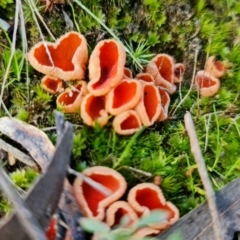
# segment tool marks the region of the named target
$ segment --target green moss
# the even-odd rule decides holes
[[[13,0],[0,0],[0,5],[2,9],[7,9],[5,8],[10,7],[11,4],[12,6]]]

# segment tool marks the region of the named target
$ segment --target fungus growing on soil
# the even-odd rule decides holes
[[[142,228],[136,231],[133,235],[133,237],[139,237],[143,238],[149,236],[153,237],[160,233],[160,230],[149,227],[146,227]]]
[[[32,66],[38,71],[47,75],[66,80],[79,80],[84,78],[88,56],[87,42],[84,36],[76,32],[71,31],[60,38],[55,42],[57,43],[41,42],[34,46],[27,55],[27,58]]]
[[[176,91],[176,87],[174,84],[174,59],[170,56],[166,54],[159,54],[151,60],[147,65],[145,71],[146,72],[152,75],[154,79],[156,85],[167,89],[167,91],[171,94]]]
[[[157,120],[158,121],[163,121],[167,119],[168,117],[168,110],[170,103],[170,97],[166,90],[162,89],[164,88],[158,87],[158,89],[161,99],[161,111],[159,116]]]
[[[204,70],[208,72],[212,75],[217,78],[219,78],[223,76],[226,70],[225,66],[224,65],[221,61],[217,61],[215,60],[215,56],[210,56],[206,61]]]
[[[177,208],[171,203],[170,202],[166,202],[165,198],[160,188],[154,184],[152,183],[142,183],[137,185],[130,190],[128,194],[128,202],[133,209],[141,216],[145,216],[149,214],[151,210],[164,210],[168,212],[168,219],[157,224],[153,224],[149,225],[149,226],[160,230],[165,229],[175,223],[179,218],[179,212]]]
[[[116,201],[108,207],[106,214],[106,222],[110,227],[114,227],[120,224],[122,218],[124,217],[128,217],[127,221],[124,226],[125,227],[129,227],[138,220],[138,217],[136,213],[128,203],[124,201]]]
[[[129,135],[134,133],[138,131],[142,126],[141,121],[136,111],[132,110],[128,110],[126,111],[121,113],[114,118],[113,123],[113,127],[116,133],[117,133],[121,135]]]
[[[140,101],[135,108],[136,111],[141,121],[144,126],[149,126],[154,124],[154,123],[158,118],[160,114],[161,110],[161,101],[158,89],[151,83],[141,81],[143,88],[142,97]]]
[[[108,119],[109,117],[107,112],[106,109],[105,97],[103,96],[95,96],[90,93],[83,98],[83,100],[81,106],[81,117],[84,123],[89,126],[95,126],[96,122],[97,123],[101,126],[103,126],[107,124],[108,123]]]
[[[130,69],[125,67],[124,70],[124,78],[128,78],[132,79],[133,78],[132,73]]]
[[[57,105],[63,112],[68,113],[74,113],[79,111],[83,98],[83,96],[87,94],[87,85],[85,81],[80,81],[79,83],[72,87],[67,88],[67,89],[58,96],[56,101],[57,103]]]
[[[108,92],[119,83],[122,79],[124,75],[124,67],[126,60],[126,54],[124,48],[121,43],[112,39],[107,40],[103,40],[98,43],[94,49],[90,57],[89,64],[89,77],[90,81],[88,84],[88,88],[89,92],[96,96],[100,96],[104,95]]]
[[[142,86],[140,82],[134,79],[124,79],[114,88],[107,94],[106,99],[106,107],[108,112],[115,116],[119,114],[124,111],[134,108],[140,100],[141,99],[142,91]]]
[[[198,71],[195,77],[195,83],[197,87],[200,91],[200,95],[208,97],[213,96],[219,91],[220,87],[220,83],[219,79],[215,77],[208,72],[204,70],[200,70],[202,71]]]
[[[146,82],[155,83],[154,80],[153,76],[151,74],[147,73],[140,73],[138,74],[137,74],[135,78]]]
[[[57,237],[57,215],[54,215],[51,219],[45,235],[46,235],[47,240],[55,240]]]
[[[49,76],[47,76],[47,75],[43,77],[41,81],[41,87],[48,92],[52,94],[55,94],[61,91],[63,88],[62,80],[61,79]]]
[[[101,193],[93,188],[81,179],[77,178],[74,182],[73,187],[74,195],[78,205],[82,211],[87,217],[96,219],[103,220],[105,216],[105,209],[112,203],[116,201],[123,195],[127,188],[127,184],[123,176],[119,173],[111,168],[99,166],[94,166],[96,167],[91,167],[83,171],[84,175],[101,184],[109,189],[113,193],[109,196],[106,196]]]
[[[174,83],[178,83],[182,82],[184,73],[185,73],[185,68],[184,64],[180,63],[178,63],[174,65],[174,80],[173,78]]]

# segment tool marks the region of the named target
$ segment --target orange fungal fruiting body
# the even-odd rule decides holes
[[[95,126],[96,122],[97,123],[101,126],[103,126],[107,124],[108,122],[108,114],[106,110],[105,96],[95,96],[90,93],[83,98],[83,100],[81,106],[81,117],[84,123],[89,126]]]
[[[128,202],[132,207],[139,215],[144,216],[148,215],[151,210],[165,210],[168,214],[166,215],[168,215],[167,219],[157,224],[151,224],[150,226],[160,230],[166,228],[176,222],[179,218],[179,212],[177,208],[171,203],[166,201],[160,188],[154,184],[152,183],[143,183],[137,185],[130,190],[128,196]]]
[[[101,184],[107,188],[112,192],[110,196],[106,196],[93,188],[81,179],[80,178],[76,179],[73,185],[74,193],[75,198],[79,206],[82,211],[87,217],[96,219],[103,220],[105,216],[105,209],[112,203],[117,200],[123,195],[127,188],[127,184],[125,180],[121,174],[114,170],[110,168],[100,166],[96,166],[87,169],[83,171],[83,174],[96,182]]]
[[[168,110],[170,103],[170,97],[166,90],[160,87],[158,87],[158,89],[161,99],[161,111],[159,116],[157,120],[158,121],[163,121],[167,119],[168,117]]]
[[[138,217],[136,213],[127,202],[123,201],[116,201],[108,207],[106,214],[106,224],[107,222],[108,226],[113,227],[119,225],[123,217],[127,217],[129,219],[127,219],[125,224],[124,227],[129,227],[133,224],[138,220]]]
[[[132,79],[133,78],[132,73],[130,69],[125,67],[124,70],[124,76],[123,76],[125,79],[128,78]]]
[[[67,88],[67,89],[58,96],[56,101],[57,103],[58,108],[61,108],[62,111],[66,113],[74,113],[80,111],[80,107],[83,99],[83,96],[87,94],[87,85],[85,81],[79,81],[75,86]]]
[[[90,81],[88,84],[88,88],[89,92],[96,96],[100,96],[104,95],[109,92],[111,88],[115,87],[122,79],[124,75],[124,67],[126,59],[126,54],[124,48],[121,43],[111,39],[107,40],[103,40],[98,43],[94,49],[90,57],[89,64],[89,77]]]
[[[136,111],[132,110],[128,110],[126,111],[121,113],[114,118],[113,123],[113,127],[116,133],[120,134],[121,135],[129,135],[134,133],[138,131],[142,126],[140,119]]]
[[[217,61],[215,60],[215,56],[210,56],[207,60],[205,64],[205,66],[204,70],[208,72],[213,76],[217,78],[219,78],[223,76],[226,70],[225,66],[224,65],[221,61]]]
[[[219,91],[220,87],[220,83],[219,79],[215,77],[208,72],[203,70],[199,71],[198,71],[195,77],[195,83],[198,89],[200,89],[200,95],[208,97],[213,96]]]
[[[174,84],[174,59],[170,56],[166,54],[159,54],[151,60],[147,65],[145,71],[153,76],[156,85],[165,88],[171,94],[176,91],[176,87]]]
[[[132,79],[124,79],[114,88],[107,94],[106,99],[106,105],[107,111],[113,115],[117,115],[124,111],[134,108],[136,105],[140,100],[142,92],[142,86],[140,82],[136,80]]]
[[[63,89],[62,86],[63,88],[62,80],[58,78],[52,77],[47,75],[43,77],[41,81],[41,87],[48,92],[52,94],[55,94],[59,92]]]
[[[84,36],[76,32],[71,31],[58,39],[56,43],[41,42],[34,46],[27,55],[27,58],[32,66],[38,71],[42,73],[66,80],[75,80],[83,79],[85,74],[87,59],[88,61],[88,53],[87,44],[86,40]]]
[[[51,219],[45,235],[46,235],[46,239],[49,240],[56,240],[57,238],[57,215],[54,215]]]
[[[154,80],[153,76],[151,74],[147,73],[140,73],[136,75],[136,79],[137,79],[148,82],[153,83],[155,83]]]
[[[134,237],[139,237],[138,239],[140,240],[141,239],[148,236],[155,236],[160,233],[160,230],[149,227],[145,227],[141,228],[134,233],[133,236]]]
[[[184,64],[180,63],[178,63],[174,65],[174,83],[178,83],[182,82],[184,73],[185,73],[185,68]]]
[[[142,84],[143,88],[142,97],[140,101],[135,108],[136,111],[141,121],[144,126],[149,126],[154,124],[154,123],[158,118],[160,114],[161,110],[161,101],[159,93],[157,87],[150,83],[142,81],[140,81]]]

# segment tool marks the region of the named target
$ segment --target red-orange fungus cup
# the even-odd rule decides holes
[[[113,115],[117,115],[123,112],[124,111],[129,110],[135,107],[140,100],[141,99],[142,91],[142,86],[140,82],[134,79],[124,79],[114,88],[107,94],[106,99],[106,107],[108,112]]]
[[[150,126],[154,124],[154,123],[158,118],[160,114],[161,110],[161,99],[157,87],[151,83],[141,81],[143,88],[142,97],[140,101],[135,108],[136,111],[141,121],[144,126]]]
[[[63,90],[63,84],[61,79],[46,75],[46,76],[43,77],[41,81],[41,86],[43,89],[51,94],[55,94]]]
[[[145,71],[153,76],[156,85],[165,88],[171,94],[176,91],[176,87],[174,84],[174,59],[170,56],[166,54],[159,54],[151,60],[147,65]]]
[[[113,127],[115,132],[121,135],[130,135],[138,131],[142,126],[141,121],[136,111],[132,110],[128,110],[126,111],[125,111],[116,116],[113,121]]]
[[[160,87],[158,87],[158,89],[161,99],[161,111],[159,116],[157,120],[158,121],[163,121],[167,119],[168,117],[168,110],[170,103],[170,97],[167,91],[164,89]]]
[[[201,96],[205,96],[208,97],[213,96],[218,93],[218,92],[220,88],[220,83],[219,79],[210,74],[210,73],[203,70],[199,71],[198,71],[195,77],[195,84],[199,90]]]
[[[83,173],[84,175],[101,184],[110,190],[113,193],[109,196],[106,196],[100,192],[96,190],[89,185],[80,178],[78,178],[74,181],[73,188],[74,195],[77,202],[84,215],[90,218],[98,219],[99,220],[103,220],[105,216],[105,209],[112,203],[119,199],[123,195],[127,188],[127,184],[124,178],[121,174],[114,170],[110,168],[100,166],[97,166],[86,169]]]
[[[148,73],[141,73],[137,74],[135,78],[146,82],[155,83],[154,79],[152,75]]]
[[[39,43],[34,46],[27,55],[27,58],[31,65],[38,71],[47,75],[66,80],[83,79],[85,75],[86,66],[88,59],[88,53],[87,44],[86,40],[84,36],[76,32],[71,31],[67,33],[57,40],[56,43],[42,42]]]
[[[124,76],[122,77],[127,78],[128,78],[132,79],[133,77],[132,72],[129,68],[125,67],[124,70]]]
[[[68,88],[58,96],[56,101],[57,103],[57,107],[61,109],[63,112],[68,113],[74,113],[80,111],[80,108],[83,98],[87,93],[87,85],[85,81],[81,81],[79,82],[73,86]]]
[[[184,73],[185,73],[185,65],[181,63],[178,63],[174,65],[174,83],[178,83],[182,82]]]
[[[226,71],[226,68],[222,61],[217,60],[216,61],[215,56],[210,56],[206,61],[204,70],[208,72],[215,77],[218,78],[222,77]]]
[[[124,67],[126,60],[126,54],[123,45],[119,42],[113,39],[109,39],[107,40],[103,40],[98,43],[94,49],[90,57],[89,64],[89,77],[90,81],[88,84],[88,89],[91,94],[95,96],[101,96],[107,93],[121,81],[124,75]]]
[[[125,217],[127,221],[126,222],[124,227],[131,227],[138,219],[138,217],[136,213],[128,203],[124,201],[116,201],[108,207],[106,214],[106,222],[110,227],[114,227],[120,224],[123,217]]]
[[[149,214],[152,210],[163,210],[167,212],[168,214],[167,219],[159,223],[148,225],[152,227],[160,230],[165,229],[176,222],[179,218],[179,212],[177,208],[171,203],[170,202],[166,202],[165,198],[160,188],[154,184],[152,183],[143,183],[137,185],[130,190],[128,194],[128,202],[133,209],[141,216],[145,216]]]
[[[80,112],[81,112],[81,117],[84,123],[89,126],[95,126],[96,123],[103,127],[105,125],[108,123],[108,118],[109,118],[108,114],[106,110],[106,103],[105,96],[95,96],[90,93],[83,98],[83,99]]]

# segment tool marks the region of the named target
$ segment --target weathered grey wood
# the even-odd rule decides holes
[[[182,217],[178,222],[158,236],[158,240],[159,239],[163,240],[168,238],[173,232],[177,231],[182,233],[184,240],[214,240],[214,233],[212,224],[211,215],[208,208],[207,201],[201,205],[193,210],[189,213]],[[225,230],[224,240],[233,240],[234,233],[240,231],[240,178],[238,178],[226,186],[220,191],[216,195],[216,201],[221,223]]]
[[[36,182],[28,192],[25,201],[25,205],[37,220],[42,229],[46,229],[50,221],[52,215],[55,211],[62,191],[63,185],[70,159],[72,143],[73,128],[71,124],[66,123],[66,128],[61,139],[58,144],[52,160],[49,165],[45,172]],[[0,240],[30,240],[31,238],[27,235],[26,231],[22,228],[21,223],[14,212],[13,215],[4,219],[1,219],[0,228]],[[15,209],[15,211],[21,211],[21,209]]]

